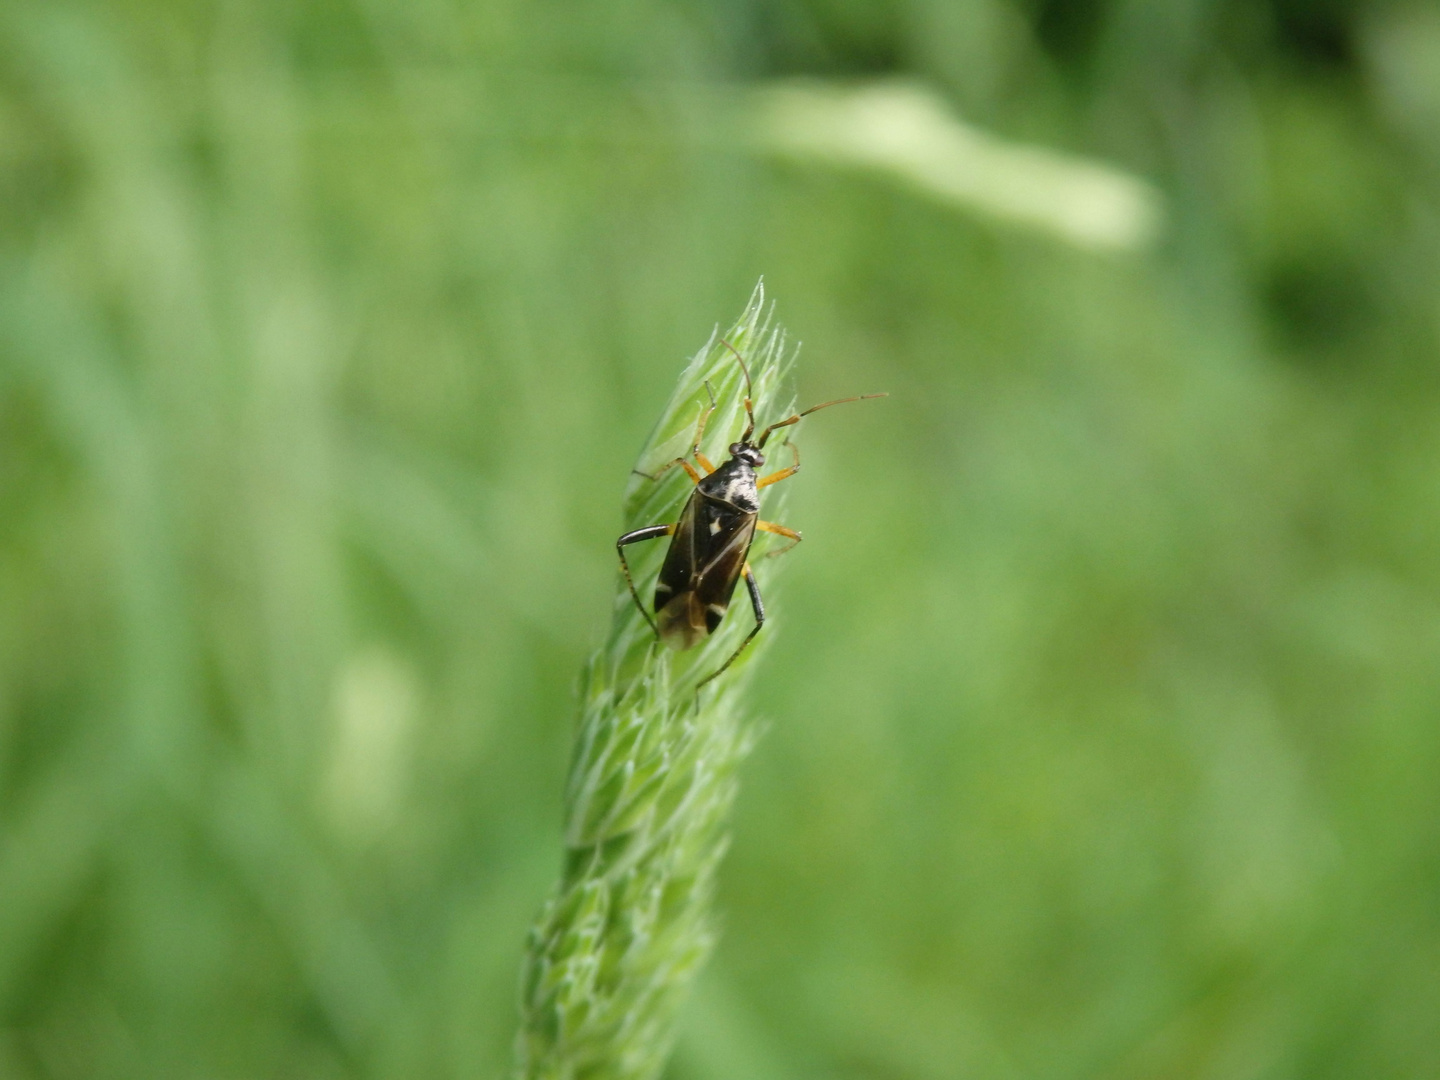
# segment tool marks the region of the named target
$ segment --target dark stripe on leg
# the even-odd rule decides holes
[[[638,594],[623,550],[626,545],[670,535],[674,529],[674,525],[655,525],[632,531],[619,537],[616,542],[616,549],[629,590],[636,605],[658,639],[659,631],[654,620],[646,610]]]

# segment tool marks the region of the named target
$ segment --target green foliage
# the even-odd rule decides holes
[[[646,1078],[658,1075],[671,1048],[675,1010],[713,944],[711,903],[735,790],[735,770],[749,748],[752,734],[743,719],[738,695],[752,658],[770,639],[763,634],[729,670],[697,696],[696,684],[730,657],[749,630],[741,609],[699,647],[678,654],[659,645],[623,581],[617,584],[613,622],[607,645],[590,660],[582,691],[583,708],[566,791],[565,868],[562,880],[531,933],[524,984],[519,1074],[527,1078]],[[718,406],[709,419],[704,447],[726,446],[744,431],[746,385],[730,344],[745,360],[753,385],[753,407],[762,423],[788,415],[792,408],[783,390],[789,362],[781,332],[762,322],[763,292],[758,286],[744,314],[722,338],[715,336],[687,367],[639,458],[625,501],[625,530],[675,521],[692,487],[678,468],[653,481],[646,475],[690,451],[698,417],[714,392]],[[632,567],[647,599],[665,545],[661,541]],[[767,513],[779,506],[782,488],[767,498]]]
[[[784,562],[784,596],[744,700],[768,733],[748,759],[716,903],[726,930],[678,1020],[673,1080],[852,1080],[1436,1077],[1440,1072],[1439,564],[1440,24],[1428,1],[1072,4],[1061,0],[575,0],[0,1],[0,1076],[17,1080],[395,1080],[498,1077],[511,1067],[525,933],[555,884],[580,670],[615,618],[616,497],[697,333],[739,307],[761,274],[805,343],[801,403],[883,389],[891,398],[807,419],[784,520],[807,538]],[[753,126],[800,78],[833,106],[902,83],[949,145],[859,145],[845,124],[821,145]],[[1147,244],[1086,250],[1054,230],[1074,207],[1044,205],[1082,175],[1158,201]]]

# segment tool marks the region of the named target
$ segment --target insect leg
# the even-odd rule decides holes
[[[654,620],[646,609],[637,592],[623,549],[630,544],[670,535],[674,532],[675,525],[655,525],[632,531],[621,536],[616,540],[616,548],[627,584],[637,607],[658,638],[659,632]]]
[[[710,398],[710,404],[702,408],[692,442],[692,453],[707,475],[715,471],[715,467],[700,450],[700,444],[709,418],[717,406],[708,382],[704,383]],[[678,465],[683,467],[694,483],[698,484],[703,477],[684,458],[676,458],[666,464],[652,474],[636,470],[632,471],[653,481],[657,481],[670,469]]]
[[[782,525],[757,519],[756,526],[757,530],[762,531],[790,539],[791,543],[782,548],[766,552],[765,558],[774,557],[786,553],[802,541],[802,537],[800,533]]]
[[[698,472],[683,458],[677,458],[668,462],[654,473],[645,473],[639,470],[631,470],[653,481],[657,481],[668,471],[677,465],[682,466],[694,483],[698,484],[702,478]]]
[[[715,467],[700,450],[700,445],[708,420],[717,406],[714,395],[707,379],[704,386],[710,398],[710,405],[702,409],[692,443],[692,454],[708,476],[715,471]]]
[[[753,570],[747,561],[743,573],[752,604],[755,620],[755,626],[721,667],[698,683],[696,687],[697,704],[700,690],[708,683],[723,673],[740,655],[764,625],[765,619],[765,610],[763,602]]]
[[[800,456],[798,448],[792,441],[789,445],[793,455],[793,462],[791,466],[759,479],[757,483],[757,489],[762,488],[781,481],[797,473],[800,469]]]

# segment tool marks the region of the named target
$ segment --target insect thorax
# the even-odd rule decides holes
[[[752,467],[746,463],[732,458],[719,467],[715,472],[701,480],[698,486],[701,493],[710,498],[727,502],[747,513],[759,513],[759,497],[755,473]]]

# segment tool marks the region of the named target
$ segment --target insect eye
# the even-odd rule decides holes
[[[737,442],[730,445],[729,452],[732,457],[737,456],[740,454],[743,448],[743,444]]]

